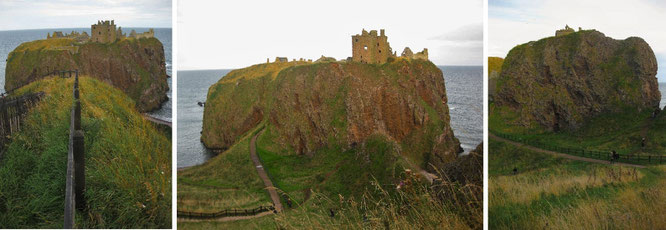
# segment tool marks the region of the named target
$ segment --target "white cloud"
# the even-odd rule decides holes
[[[459,48],[469,46],[462,41],[460,46],[450,47],[449,41],[431,39],[468,25],[482,25],[483,21],[482,0],[464,1],[447,0],[434,1],[418,0],[407,3],[403,1],[366,1],[346,0],[323,2],[303,0],[289,1],[261,1],[257,0],[206,2],[200,0],[178,1],[178,35],[179,44],[178,61],[179,69],[239,68],[265,61],[276,56],[286,56],[290,58],[301,58],[316,59],[322,55],[331,56],[340,59],[351,56],[351,36],[360,33],[361,29],[372,30],[385,29],[391,46],[398,54],[407,46],[416,52],[428,47],[431,60],[437,64],[478,65],[483,64],[482,49]],[[479,30],[476,34],[482,33],[482,27],[478,26]]]
[[[483,41],[483,24],[469,24],[471,25],[466,25],[453,30],[448,31],[438,36],[431,38],[434,40],[451,41],[458,42],[479,41]]]
[[[553,36],[556,30],[567,24],[574,28],[595,29],[610,37],[617,39],[624,39],[631,36],[637,36],[646,40],[653,50],[662,69],[666,69],[666,34],[661,23],[666,21],[666,4],[660,1],[648,0],[639,1],[611,0],[584,1],[576,0],[546,0],[536,4],[521,5],[521,2],[509,1],[511,3],[498,6],[490,6],[488,23],[489,55],[504,57],[510,49],[517,45],[549,36]],[[661,82],[666,81],[666,71],[659,71],[658,76]]]
[[[38,0],[34,1],[16,0],[2,0],[0,3],[0,30],[36,29],[43,28],[60,28],[87,27],[98,20],[109,20],[113,19],[120,25],[124,27],[171,27],[171,0],[109,0],[99,1],[77,0],[60,0],[50,1]]]

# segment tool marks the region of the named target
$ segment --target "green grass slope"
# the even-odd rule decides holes
[[[80,91],[82,106],[82,128],[85,133],[87,212],[77,212],[76,228],[171,228],[171,142],[136,111],[134,101],[118,90],[100,81],[87,77],[80,77]],[[62,228],[63,222],[70,111],[73,100],[72,91],[74,79],[48,78],[30,84],[18,90],[16,94],[43,91],[46,95],[28,114],[20,131],[13,136],[0,164],[0,228]]]
[[[615,150],[621,154],[650,155],[666,155],[666,113],[662,112],[653,118],[652,111],[637,111],[629,109],[619,113],[603,114],[588,120],[585,125],[577,130],[569,130],[554,132],[539,128],[530,128],[511,124],[503,119],[521,119],[516,114],[510,111],[495,107],[491,104],[489,124],[491,132],[495,133],[510,134],[520,138],[525,142],[539,142],[551,146],[557,146],[567,148],[606,151]],[[641,146],[642,138],[646,139],[645,147]]]
[[[489,228],[495,229],[654,229],[666,226],[666,167],[662,165],[639,169],[568,160],[514,146],[500,141],[491,140],[489,158]],[[517,174],[512,173],[514,168],[518,169]]]

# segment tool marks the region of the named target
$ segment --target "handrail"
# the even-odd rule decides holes
[[[85,169],[84,134],[81,125],[81,107],[79,91],[78,76],[78,70],[74,71],[69,71],[76,73],[74,82],[73,93],[74,100],[70,115],[70,124],[68,158],[66,181],[65,206],[64,209],[64,228],[70,229],[74,227],[75,214],[75,210],[84,210],[86,204],[84,192],[85,192]]]

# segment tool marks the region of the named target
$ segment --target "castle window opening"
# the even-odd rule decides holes
[[[381,53],[381,50],[378,50],[379,53]]]
[[[366,51],[368,47],[366,46],[364,46],[364,48]]]
[[[354,42],[358,42],[358,38],[354,40],[356,41]]]

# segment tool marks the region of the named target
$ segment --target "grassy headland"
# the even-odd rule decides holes
[[[86,176],[86,189],[87,211],[76,213],[76,228],[170,228],[171,221],[171,141],[160,132],[135,109],[135,102],[118,89],[90,77],[81,77],[79,82],[82,107],[82,128],[85,132]],[[20,131],[13,136],[0,164],[0,228],[62,228],[63,221],[70,110],[73,100],[73,78],[66,79],[50,77],[32,83],[17,90],[15,94],[44,91],[45,95],[39,103],[29,111]]]
[[[140,111],[148,111],[158,108],[165,99],[168,86],[166,72],[164,48],[161,42],[156,38],[144,38],[138,39],[130,38],[122,39],[112,43],[104,43],[90,42],[80,43],[73,39],[60,38],[58,39],[46,39],[24,42],[8,54],[5,81],[5,90],[12,90],[26,85],[42,78],[47,74],[55,70],[79,70],[79,73],[108,83],[122,91],[135,101],[135,104]]]
[[[307,229],[374,228],[390,227],[399,229],[422,228],[480,228],[482,220],[480,197],[472,196],[468,186],[457,183],[447,184],[450,199],[438,199],[437,193],[443,189],[431,187],[421,179],[415,179],[404,172],[408,167],[419,177],[420,167],[425,168],[435,162],[449,162],[455,159],[459,145],[450,129],[446,93],[441,71],[429,61],[398,58],[384,64],[366,64],[351,62],[335,62],[315,63],[297,62],[260,64],[231,72],[209,88],[204,117],[203,141],[207,146],[225,151],[204,164],[179,171],[178,184],[179,210],[186,211],[214,212],[222,209],[249,208],[271,203],[250,159],[249,139],[263,129],[256,142],[258,156],[282,198],[283,212],[252,219],[226,222],[206,221],[179,221],[178,227],[185,229],[227,228],[300,228]],[[410,180],[409,188],[395,189],[398,183]],[[330,210],[334,210],[335,216],[330,217]]]

